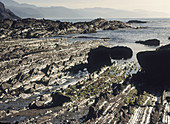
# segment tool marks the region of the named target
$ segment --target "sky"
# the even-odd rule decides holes
[[[166,12],[170,12],[170,0],[13,0],[20,3],[25,3],[32,4],[38,6],[62,6],[70,8],[91,8],[95,7],[110,8],[117,9],[130,10],[134,10],[139,9],[153,11]]]

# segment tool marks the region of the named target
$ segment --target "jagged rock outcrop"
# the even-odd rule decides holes
[[[42,109],[54,107],[61,106],[66,102],[70,102],[71,100],[69,97],[65,96],[61,93],[57,92],[56,92],[54,93],[53,93],[50,95],[47,94],[46,96],[46,94],[41,96],[39,100],[33,101],[34,102],[30,103],[29,108],[32,109]]]
[[[115,60],[126,59],[131,58],[133,53],[131,49],[127,47],[119,46],[114,47],[110,48],[102,46],[97,47],[99,48],[93,49],[91,50],[88,55],[88,66],[87,68],[89,72],[94,72],[94,71],[99,69],[105,65],[111,65],[111,59],[117,59]]]
[[[151,99],[149,96],[138,94],[131,81],[132,74],[136,73],[139,69],[138,65],[134,62],[117,61],[110,66],[101,68],[101,71],[89,74],[85,68],[84,71],[80,71],[76,76],[64,71],[78,65],[87,64],[88,53],[93,49],[103,44],[103,42],[97,41],[76,42],[72,43],[66,41],[66,39],[53,39],[39,40],[19,40],[14,42],[8,41],[2,41],[0,44],[1,56],[0,65],[1,63],[0,72],[1,77],[0,98],[1,98],[0,105],[0,123],[84,123],[100,123],[104,122],[111,123],[127,123],[133,116],[134,111],[140,107],[133,103],[140,100],[143,104],[147,100]],[[148,107],[143,107],[138,112],[145,112],[149,117],[150,114],[147,110]],[[139,116],[135,115],[134,118],[140,118],[137,120],[130,121],[136,123],[143,120],[140,113]],[[114,53],[114,48],[112,52]],[[107,47],[105,48],[112,49]]]
[[[41,19],[40,20],[28,18],[29,19],[21,19],[16,21],[14,20],[0,20],[0,40],[14,39],[29,38],[34,38],[49,37],[54,36],[67,34],[84,33],[96,33],[96,30],[100,29],[103,30],[113,30],[121,28],[132,28],[132,26],[126,23],[125,23],[118,21],[108,21],[104,19],[100,18],[93,20],[89,22],[78,22],[74,23],[68,22],[64,22],[56,21]]]
[[[60,39],[32,40],[15,40],[15,42],[7,41],[2,41],[0,44],[0,66],[1,64],[0,71],[0,110],[0,122],[3,122],[2,118],[8,117],[6,116],[13,113],[14,109],[17,113],[30,108],[35,108],[29,110],[34,112],[34,109],[40,109],[47,108],[51,109],[57,106],[62,106],[63,102],[71,100],[68,98],[67,100],[67,95],[63,94],[62,96],[55,94],[56,91],[60,91],[60,87],[69,85],[73,81],[77,81],[77,79],[72,78],[69,74],[69,72],[65,72],[65,70],[85,62],[87,61],[88,53],[91,49],[95,48],[98,46],[104,44],[100,41],[96,41],[80,42],[70,43],[65,37]],[[24,113],[32,115],[30,112],[22,112]],[[7,118],[7,122],[11,121]],[[12,104],[9,104],[11,101],[12,98]],[[16,121],[14,118],[12,121]],[[8,111],[9,109],[9,113],[5,112]],[[1,110],[6,110],[4,112]]]
[[[151,82],[153,85],[157,83],[163,86],[163,84],[165,84],[164,86],[170,84],[168,83],[170,80],[169,76],[170,66],[170,52],[169,45],[158,48],[156,51],[148,51],[140,52],[137,54],[137,58],[139,63],[145,72],[147,76],[146,78],[152,80]]]
[[[160,44],[160,40],[156,39],[148,39],[150,40],[142,41],[137,41],[134,43],[138,43],[150,46],[159,46]]]
[[[0,2],[0,19],[19,19],[19,17],[17,16],[12,12],[8,9],[7,10],[2,2]]]

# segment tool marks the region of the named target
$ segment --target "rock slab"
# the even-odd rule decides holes
[[[156,39],[148,39],[150,40],[142,41],[137,41],[134,43],[138,43],[150,46],[159,46],[160,44],[160,40]]]

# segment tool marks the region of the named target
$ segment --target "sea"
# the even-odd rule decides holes
[[[111,21],[115,20],[124,22],[128,22],[130,20],[136,20],[145,21],[148,23],[132,23],[133,26],[139,26],[144,28],[138,29],[134,29],[126,28],[128,29],[109,30],[98,30],[97,33],[85,34],[78,34],[64,35],[59,37],[65,37],[69,39],[70,41],[77,42],[92,40],[96,40],[96,36],[98,38],[110,38],[109,40],[105,41],[108,44],[110,44],[114,46],[126,46],[130,47],[133,51],[134,54],[132,58],[135,59],[136,59],[136,53],[141,52],[139,51],[154,50],[158,47],[148,46],[144,45],[135,43],[135,41],[144,41],[150,39],[156,39],[160,40],[161,44],[162,45],[169,44],[170,42],[170,40],[168,39],[170,36],[170,18],[106,18],[106,20]],[[60,21],[67,22],[74,22],[72,23],[79,22],[83,22],[87,21],[87,22],[92,20],[94,19],[60,19]],[[81,36],[85,36],[88,38],[77,38],[73,39],[70,37],[78,37]]]

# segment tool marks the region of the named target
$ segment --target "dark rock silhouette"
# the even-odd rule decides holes
[[[110,48],[102,46],[97,47],[99,48],[93,49],[91,50],[88,55],[88,70],[90,73],[95,71],[96,70],[97,70],[106,65],[109,66],[111,65],[111,58],[114,59],[118,60],[122,59],[126,59],[131,58],[133,53],[131,49],[127,47],[119,46],[114,47]]]
[[[130,48],[122,46],[118,46],[110,48],[110,55],[112,59],[117,59],[115,60],[124,59],[128,59],[132,57],[133,52]]]
[[[132,57],[133,53],[133,52],[130,48],[122,46],[116,46],[111,48],[103,46],[99,46],[98,48],[93,49],[92,48],[88,54],[88,59],[87,57],[88,63],[83,63],[76,65],[73,67],[65,71],[70,71],[72,73],[78,73],[79,70],[82,70],[82,72],[84,68],[87,68],[88,72],[91,73],[95,72],[96,71],[101,70],[99,69],[105,66],[109,66],[112,65],[111,59],[118,60],[124,59],[128,59]]]
[[[148,39],[150,40],[142,41],[137,41],[134,43],[138,43],[150,46],[159,46],[160,44],[160,40],[156,39]]]
[[[158,48],[157,49],[157,50],[161,50],[170,49],[170,44],[166,44],[168,45],[164,45]]]
[[[91,50],[88,55],[88,71],[91,72],[92,72],[100,68],[105,65],[109,66],[111,65],[110,52],[109,50],[111,49],[103,46],[99,46],[98,48],[94,49]]]
[[[2,2],[0,2],[0,19],[19,19],[19,17],[17,16],[12,12],[8,9],[7,10]]]
[[[58,92],[54,93],[50,96],[52,96],[52,104],[53,102],[52,107],[58,106],[62,106],[65,102],[69,102],[72,100],[68,97],[63,95]]]
[[[90,106],[89,109],[89,113],[87,115],[87,119],[86,117],[87,120],[94,119],[97,117],[97,111],[95,107],[94,106]]]
[[[129,20],[128,23],[147,23],[147,21],[134,20]]]
[[[137,54],[137,58],[140,65],[144,71],[144,72],[146,76],[145,78],[147,78],[151,84],[152,83],[154,85],[156,84],[161,85],[166,84],[165,86],[169,83],[170,79],[169,77],[170,67],[170,49],[165,47],[160,47],[162,48],[155,50],[157,51],[150,51],[140,52]]]

